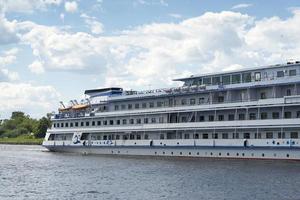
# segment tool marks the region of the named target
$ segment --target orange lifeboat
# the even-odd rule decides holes
[[[80,104],[72,106],[72,109],[77,110],[85,109],[89,107],[89,105],[87,104]]]
[[[63,112],[71,110],[72,107],[71,106],[69,107],[61,108],[57,109],[61,112]]]

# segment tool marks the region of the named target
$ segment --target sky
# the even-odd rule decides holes
[[[255,0],[249,1],[227,0],[80,0],[0,0],[0,119],[9,117],[12,111],[22,111],[36,118],[43,116],[52,111],[56,111],[59,106],[59,101],[63,101],[67,104],[69,100],[82,98],[85,89],[117,86],[125,89],[142,90],[172,87],[182,84],[171,80],[196,74],[207,73],[284,63],[290,60],[300,60],[300,0]]]

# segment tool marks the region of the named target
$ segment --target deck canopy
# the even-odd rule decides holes
[[[97,89],[86,90],[84,93],[84,94],[89,96],[92,97],[101,96],[105,96],[118,95],[123,93],[123,89],[118,87],[113,87],[109,88],[105,88]]]

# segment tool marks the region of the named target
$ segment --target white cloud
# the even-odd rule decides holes
[[[170,13],[169,16],[177,19],[181,19],[183,17],[179,14],[173,13]]]
[[[41,113],[43,115],[55,109],[54,105],[56,105],[61,95],[51,86],[35,86],[31,84],[21,83],[16,83],[0,82],[0,109],[2,116],[0,117],[9,116],[10,112],[16,110],[21,110],[35,117],[40,117]]]
[[[75,1],[70,1],[72,2],[66,1],[65,4],[65,11],[68,12],[73,13],[77,11],[78,7],[77,2]]]
[[[2,11],[7,12],[31,12],[35,10],[44,10],[49,6],[57,6],[61,4],[62,0],[0,0],[0,11],[2,7]]]
[[[95,34],[99,34],[103,33],[103,28],[104,30],[103,24],[100,22],[94,17],[89,16],[85,14],[81,14],[80,17],[84,19],[85,22],[90,29],[91,33]]]
[[[231,9],[238,9],[247,8],[253,6],[253,4],[248,4],[244,3],[242,4],[238,4],[233,6]]]
[[[28,67],[32,73],[39,74],[41,74],[45,72],[43,65],[40,61],[36,60],[35,61],[28,66]]]
[[[187,19],[177,23],[153,23],[133,28],[112,36],[96,35],[80,32],[72,32],[62,29],[40,25],[30,22],[17,22],[17,28],[22,43],[30,45],[37,60],[42,63],[43,70],[60,70],[79,73],[99,74],[99,79],[104,86],[118,85],[128,88],[148,88],[149,83],[154,87],[169,86],[174,84],[171,79],[180,76],[239,68],[243,66],[247,67],[284,62],[288,58],[299,59],[300,51],[300,27],[294,25],[300,23],[300,11],[295,10],[290,18],[283,19],[276,17],[257,19],[248,15],[235,12],[224,12],[216,13],[208,12],[198,17]],[[81,17],[85,19],[96,19],[83,14]]]
[[[0,45],[14,43],[18,42],[19,39],[16,33],[16,29],[17,21],[8,21],[5,17],[3,13],[2,15],[0,11]]]
[[[15,62],[16,60],[16,56],[19,50],[16,48],[12,48],[2,53],[2,55],[0,55],[0,82],[3,81],[14,81],[19,79],[19,76],[17,72],[14,72],[7,69],[7,66]]]

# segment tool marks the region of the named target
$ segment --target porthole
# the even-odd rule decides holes
[[[162,153],[165,154],[165,152]]]
[[[177,142],[177,145],[179,145],[179,142]]]
[[[275,158],[277,156],[275,152],[273,155]]]
[[[227,152],[227,156],[230,156],[229,152],[228,154]]]
[[[243,154],[242,152],[242,156],[245,156],[244,152]]]
[[[110,152],[113,154],[113,151]]]
[[[263,157],[266,155],[263,153],[262,156]]]
[[[173,152],[170,153],[173,155]]]
[[[239,156],[239,153],[237,153],[236,156]]]
[[[120,151],[117,152],[120,153]]]
[[[189,155],[191,155],[191,152],[189,152]]]
[[[219,156],[221,156],[221,153],[219,151]]]
[[[289,157],[289,154],[287,154],[286,157]]]
[[[154,153],[157,154],[157,152]]]
[[[213,155],[212,151],[210,154],[211,155]]]
[[[180,152],[180,155],[182,155],[182,152]]]
[[[197,152],[197,155],[199,155],[199,152]]]
[[[136,141],[134,144],[136,145]]]
[[[254,154],[254,153],[252,153],[251,155],[253,158]]]
[[[166,144],[163,145],[166,146]]]
[[[162,142],[160,142],[160,145],[162,145]]]

